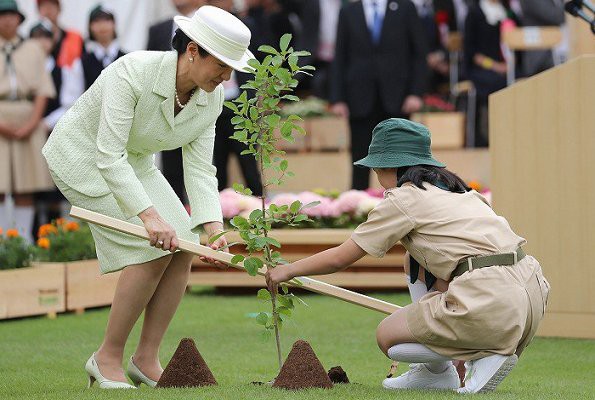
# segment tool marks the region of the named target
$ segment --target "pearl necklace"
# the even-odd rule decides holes
[[[175,93],[175,100],[179,108],[182,109],[187,105],[194,94],[196,88],[193,88],[191,92],[188,101],[184,104],[182,104],[179,99],[178,94],[176,89]]]

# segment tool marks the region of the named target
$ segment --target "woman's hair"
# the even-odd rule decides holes
[[[405,183],[410,182],[419,188],[425,190],[427,189],[423,186],[423,181],[439,187],[442,186],[446,187],[448,191],[459,193],[470,191],[472,189],[459,177],[445,168],[427,165],[417,165],[413,166],[401,167],[397,169],[397,187],[401,186]]]
[[[172,45],[173,49],[177,51],[178,56],[184,54],[186,51],[187,47],[190,42],[195,42],[186,35],[183,31],[178,28],[175,32],[174,36],[172,40]],[[197,44],[199,54],[201,58],[208,57],[209,53]]]

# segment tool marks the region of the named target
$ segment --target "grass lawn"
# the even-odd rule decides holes
[[[100,343],[108,315],[108,309],[91,310],[82,315],[62,314],[54,321],[42,317],[0,322],[0,399],[233,399],[440,399],[461,398],[457,394],[421,391],[397,392],[383,390],[379,384],[391,364],[378,350],[375,343],[375,328],[382,318],[381,314],[317,295],[303,296],[309,307],[298,306],[293,322],[286,325],[282,333],[285,356],[294,341],[300,337],[310,342],[326,369],[339,364],[344,368],[353,384],[336,386],[331,390],[314,390],[291,392],[253,385],[249,382],[271,380],[276,374],[276,359],[273,341],[263,342],[260,327],[246,315],[251,312],[266,310],[266,305],[252,296],[222,296],[203,290],[186,295],[165,338],[161,353],[164,368],[182,337],[193,337],[219,383],[217,387],[193,389],[150,389],[143,385],[141,391],[104,391],[94,388],[87,390],[84,363]],[[595,399],[595,341],[588,341],[538,338],[529,347],[516,367],[494,394],[482,395],[481,399]],[[408,303],[408,296],[403,294],[377,294],[383,299],[400,304]],[[132,354],[138,339],[139,327],[133,331],[126,354]],[[407,367],[401,364],[400,371]]]

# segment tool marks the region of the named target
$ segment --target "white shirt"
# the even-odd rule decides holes
[[[387,6],[387,0],[362,0],[362,7],[363,5],[367,26],[371,30],[373,26],[374,14],[374,9],[373,4],[376,3],[376,6],[382,20],[383,21]]]
[[[118,58],[117,57],[120,50],[120,46],[116,40],[113,40],[107,48],[103,47],[100,43],[94,41],[90,41],[85,44],[86,49],[88,53],[93,53],[98,61],[102,62],[103,68],[105,68]]]
[[[53,129],[58,121],[78,99],[82,95],[85,90],[84,72],[80,58],[74,61],[70,66],[65,66],[61,68],[62,83],[59,94],[60,103],[60,107],[52,112],[44,118],[45,124],[51,129]],[[48,57],[48,61],[46,63],[46,70],[51,73],[55,65],[52,57]]]
[[[320,0],[319,4],[320,6],[319,40],[317,54],[319,59],[329,62],[333,60],[334,56],[338,18],[341,6],[341,0]]]

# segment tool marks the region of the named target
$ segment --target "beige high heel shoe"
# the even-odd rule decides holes
[[[148,386],[154,388],[157,384],[157,382],[149,378],[134,364],[133,357],[131,357],[128,364],[127,371],[128,376],[137,388],[143,383]]]
[[[90,388],[96,380],[98,382],[99,388],[104,389],[136,389],[136,387],[127,383],[118,381],[109,380],[104,377],[100,372],[97,362],[95,358],[95,354],[94,352],[85,365],[85,369],[89,377],[88,385],[87,388]]]

